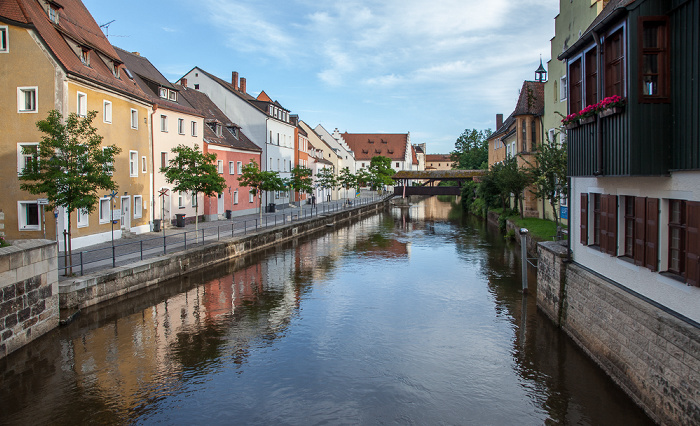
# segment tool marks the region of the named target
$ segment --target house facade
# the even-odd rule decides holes
[[[454,162],[449,154],[425,154],[425,170],[452,170]]]
[[[292,115],[290,116],[292,124],[295,125],[295,152],[294,165],[302,167],[310,168],[309,153],[309,144],[308,135],[304,129],[300,126],[299,121],[300,121],[298,115]],[[302,193],[295,193],[294,197],[294,201],[300,201],[307,200],[310,194]]]
[[[391,167],[397,171],[404,170],[416,170],[418,165],[416,156],[411,144],[410,137],[410,133],[402,134],[364,134],[348,133],[346,132],[341,135],[345,141],[355,154],[355,169],[359,171],[360,169],[368,167],[372,158],[376,156],[383,156],[391,159]]]
[[[150,167],[142,168],[143,157],[150,158],[150,101],[130,77],[122,61],[81,1],[9,0],[0,7],[0,70],[2,74],[0,112],[11,118],[0,135],[0,146],[6,158],[16,159],[17,168],[6,168],[0,178],[8,185],[0,207],[4,215],[4,232],[7,239],[22,239],[41,238],[56,239],[63,250],[63,232],[68,226],[68,212],[61,207],[52,212],[44,212],[36,200],[42,197],[19,190],[18,174],[31,158],[23,154],[23,147],[36,147],[43,136],[36,128],[36,122],[45,118],[50,110],[56,109],[65,117],[72,112],[84,117],[91,109],[99,112],[92,124],[103,138],[105,145],[114,144],[123,149],[115,159],[113,179],[119,187],[115,198],[103,197],[93,213],[78,211],[72,213],[73,249],[111,239],[112,232],[111,211],[120,211],[115,230],[115,237],[119,238],[123,232],[148,232],[150,228]]]
[[[319,171],[322,169],[331,169],[336,176],[338,175],[341,162],[340,155],[328,145],[315,130],[302,120],[299,123],[300,127],[305,131],[308,137],[310,163],[315,182]],[[315,187],[315,193],[318,200],[335,200],[339,199],[339,192],[338,188],[326,189]]]

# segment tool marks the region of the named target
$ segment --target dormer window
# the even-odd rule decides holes
[[[159,94],[161,98],[167,99],[168,97],[168,90],[165,88],[161,87],[159,90],[160,93]]]
[[[80,59],[83,64],[87,66],[91,65],[90,64],[90,50],[86,48],[82,48],[81,51]]]
[[[113,75],[117,78],[119,79],[120,77],[120,71],[119,64],[115,62],[113,62]]]
[[[125,68],[125,72],[130,80],[134,80],[133,76],[129,70],[127,69],[129,68]]]
[[[231,134],[237,139],[238,137],[238,128],[234,126],[229,126],[228,129]]]
[[[53,5],[49,5],[48,14],[49,18],[53,23],[58,24],[59,24],[59,17],[58,8]]]
[[[221,137],[222,135],[222,127],[221,123],[214,121],[207,123],[208,127],[215,133],[217,137]]]
[[[168,98],[170,101],[177,102],[177,92],[173,90],[169,90]]]

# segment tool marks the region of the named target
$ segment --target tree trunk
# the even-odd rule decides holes
[[[72,263],[72,247],[71,220],[71,211],[68,211],[68,237],[67,241],[68,245],[67,249],[68,253],[68,267],[69,265],[68,274],[65,276],[72,276],[73,274]]]
[[[197,233],[198,229],[198,208],[199,204],[198,202],[195,206],[195,232]],[[195,234],[195,239],[196,237],[196,235],[198,234]]]
[[[551,201],[550,204],[553,210],[553,213],[555,221],[555,224],[558,228],[559,224],[559,215],[557,214],[557,210],[555,204],[557,204],[553,201]]]

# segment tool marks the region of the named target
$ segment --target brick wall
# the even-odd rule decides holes
[[[12,246],[0,248],[0,358],[58,326],[59,320],[57,253],[56,243],[48,240],[22,240],[14,242]]]
[[[564,262],[566,251],[562,253],[555,243],[540,243],[539,250],[537,302],[539,308],[553,320],[629,395],[659,424],[690,425],[700,424],[700,330],[699,325],[636,295],[578,264]]]

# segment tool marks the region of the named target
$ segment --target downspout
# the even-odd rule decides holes
[[[151,150],[152,168],[151,166],[152,173],[151,210],[150,217],[151,215],[151,225],[154,226],[156,203],[157,198],[155,194],[158,190],[156,189],[155,182],[156,171],[155,166],[156,163],[154,147],[154,116],[158,108],[158,107],[155,103],[152,108],[151,119]],[[162,229],[165,229],[165,224],[164,219],[165,218],[161,217],[161,225]],[[161,213],[162,216],[162,210]]]
[[[604,174],[603,167],[602,141],[603,137],[600,115],[596,114],[596,138],[597,156],[596,160],[597,164],[596,170],[594,174],[596,176],[601,176]],[[596,101],[600,101],[603,90],[602,78],[602,47],[598,33],[594,31],[592,33],[596,46],[597,52],[596,58],[597,62],[597,97]]]

